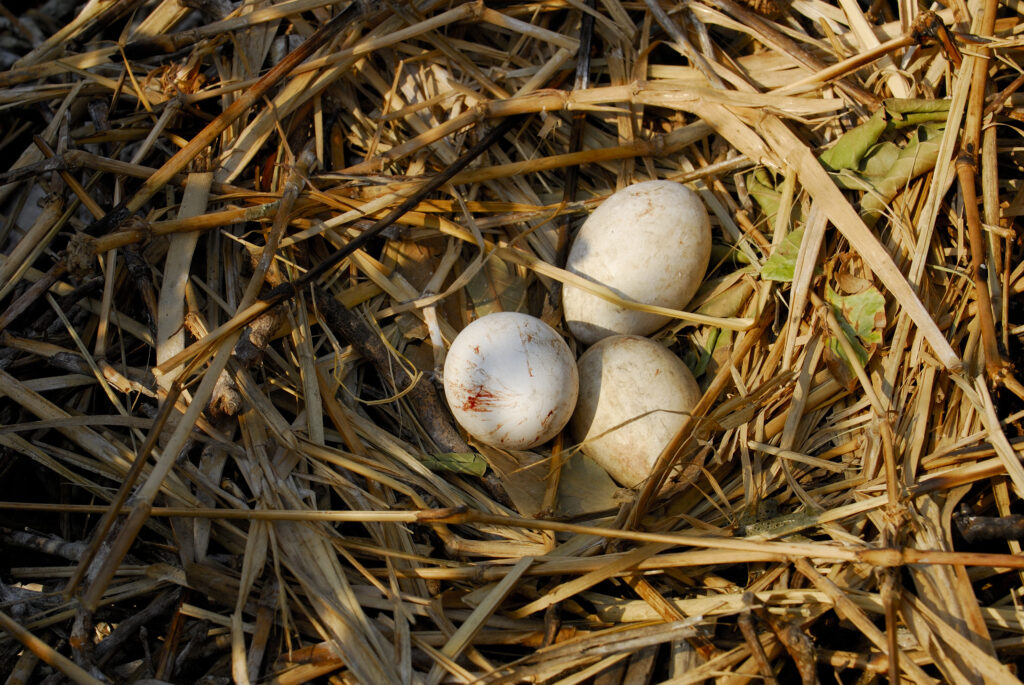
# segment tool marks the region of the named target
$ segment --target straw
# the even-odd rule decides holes
[[[1024,203],[1018,163],[1019,19],[1015,6],[977,0],[929,12],[906,0],[676,3],[573,0],[542,2],[292,0],[236,4],[164,1],[0,6],[0,354],[0,668],[10,682],[466,683],[815,682],[1016,682],[1024,619],[1020,608],[1023,389],[1018,382],[1024,270],[1014,222]],[[577,358],[586,350],[562,320],[562,285],[582,289],[621,309],[656,314],[667,322],[647,336],[690,367],[701,390],[636,488],[622,488],[593,461],[572,428],[524,451],[483,444],[457,425],[443,391],[447,348],[470,322],[503,310],[532,314],[551,324]],[[693,300],[658,306],[582,275],[566,257],[580,226],[621,187],[654,178],[686,184],[710,212],[711,263]]]

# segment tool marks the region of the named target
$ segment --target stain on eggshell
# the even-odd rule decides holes
[[[485,387],[478,387],[471,391],[462,406],[462,411],[489,411],[497,404],[496,400],[497,396]]]

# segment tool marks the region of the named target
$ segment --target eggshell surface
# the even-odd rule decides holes
[[[558,333],[538,318],[518,313],[504,312],[491,314],[472,322],[461,331],[451,345],[444,366],[444,385],[447,402],[458,423],[471,435],[482,442],[507,449],[530,449],[552,438],[566,425],[574,409],[578,393],[578,374],[572,353]]]
[[[578,403],[570,424],[573,439],[582,444],[582,451],[607,471],[617,482],[626,487],[636,487],[648,477],[659,455],[679,430],[687,415],[701,397],[700,389],[688,367],[663,345],[643,337],[619,335],[603,339],[587,350],[578,361],[580,384]]]
[[[703,203],[696,193],[676,182],[656,180],[638,183],[619,190],[602,203],[585,222],[572,244],[566,266],[569,271],[606,286],[628,300],[680,310],[693,296],[703,279],[709,262],[711,243],[710,219]],[[614,334],[647,335],[669,322],[667,317],[623,308],[567,283],[563,289],[563,307],[566,322],[574,337],[587,345]]]

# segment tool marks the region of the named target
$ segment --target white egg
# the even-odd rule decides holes
[[[616,192],[600,205],[584,223],[574,241],[567,259],[566,269],[608,287],[626,298],[642,303],[677,309],[682,309],[693,296],[703,279],[709,262],[711,242],[710,221],[706,208],[697,194],[677,182],[658,180],[634,184]],[[597,296],[566,284],[563,290],[563,304],[565,319],[572,334],[585,345],[614,334],[646,335],[667,324],[667,317],[619,307]]]
[[[447,401],[456,420],[469,434],[484,443],[508,449],[529,449],[545,442],[555,436],[567,423],[574,409],[578,392],[578,375],[572,352],[556,331],[536,317],[518,313],[504,312],[487,315],[466,326],[453,341],[444,365],[444,386]]]
[[[677,433],[685,418],[701,397],[700,389],[688,367],[663,345],[643,337],[618,335],[603,339],[587,350],[578,361],[580,383],[579,398],[570,426],[574,439],[582,445],[582,451],[607,471],[617,482],[626,487],[636,487],[648,477],[659,455]]]

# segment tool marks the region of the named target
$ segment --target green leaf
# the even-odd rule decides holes
[[[884,142],[872,147],[863,158],[859,175],[871,179],[882,179],[886,178],[902,154],[901,148],[893,142]]]
[[[774,225],[774,218],[779,209],[781,193],[776,188],[776,184],[767,170],[763,168],[759,168],[747,176],[746,180],[748,192],[753,199],[757,202],[768,219],[769,225]]]
[[[835,292],[830,288],[826,288],[826,299],[836,309],[836,314],[848,323],[857,337],[869,344],[877,344],[881,342],[881,332],[886,326],[885,303],[884,297],[878,289],[873,286],[859,293],[850,295],[841,295]]]
[[[828,170],[833,172],[845,169],[857,169],[862,159],[871,147],[875,145],[887,126],[886,113],[884,109],[878,109],[868,121],[850,130],[840,137],[833,147],[822,154],[819,158]]]
[[[862,201],[862,214],[876,220],[886,209],[890,201],[915,178],[933,169],[937,161],[943,130],[943,126],[933,125],[931,126],[920,126],[904,147],[894,154],[888,150],[876,160],[873,156],[865,162],[864,174],[873,191],[866,194]]]
[[[897,128],[920,125],[924,123],[943,122],[947,120],[951,101],[947,99],[903,99],[891,98],[884,101],[883,105],[890,118],[890,127]]]
[[[451,472],[481,477],[487,472],[488,464],[480,454],[474,453],[438,453],[426,455],[422,461],[430,470],[437,472]]]
[[[840,325],[857,354],[861,364],[866,364],[874,347],[882,343],[882,332],[886,326],[885,303],[883,295],[873,286],[860,293],[852,295],[841,295],[833,291],[830,287],[826,287],[826,299],[832,306]],[[846,358],[838,341],[833,339],[828,343],[840,357]]]
[[[839,140],[818,158],[829,171],[849,170],[862,172],[872,176],[879,175],[879,171],[871,171],[861,165],[869,163],[867,158],[877,158],[876,169],[884,169],[883,160],[895,154],[900,147],[892,143],[885,143],[884,154],[877,146],[880,138],[888,131],[911,126],[929,125],[934,129],[942,130],[949,113],[949,100],[903,99],[893,97],[886,100],[881,108],[861,125],[844,133]]]
[[[765,280],[789,282],[793,280],[796,260],[798,256],[804,229],[800,228],[787,234],[781,245],[768,257],[761,269],[761,278]]]

